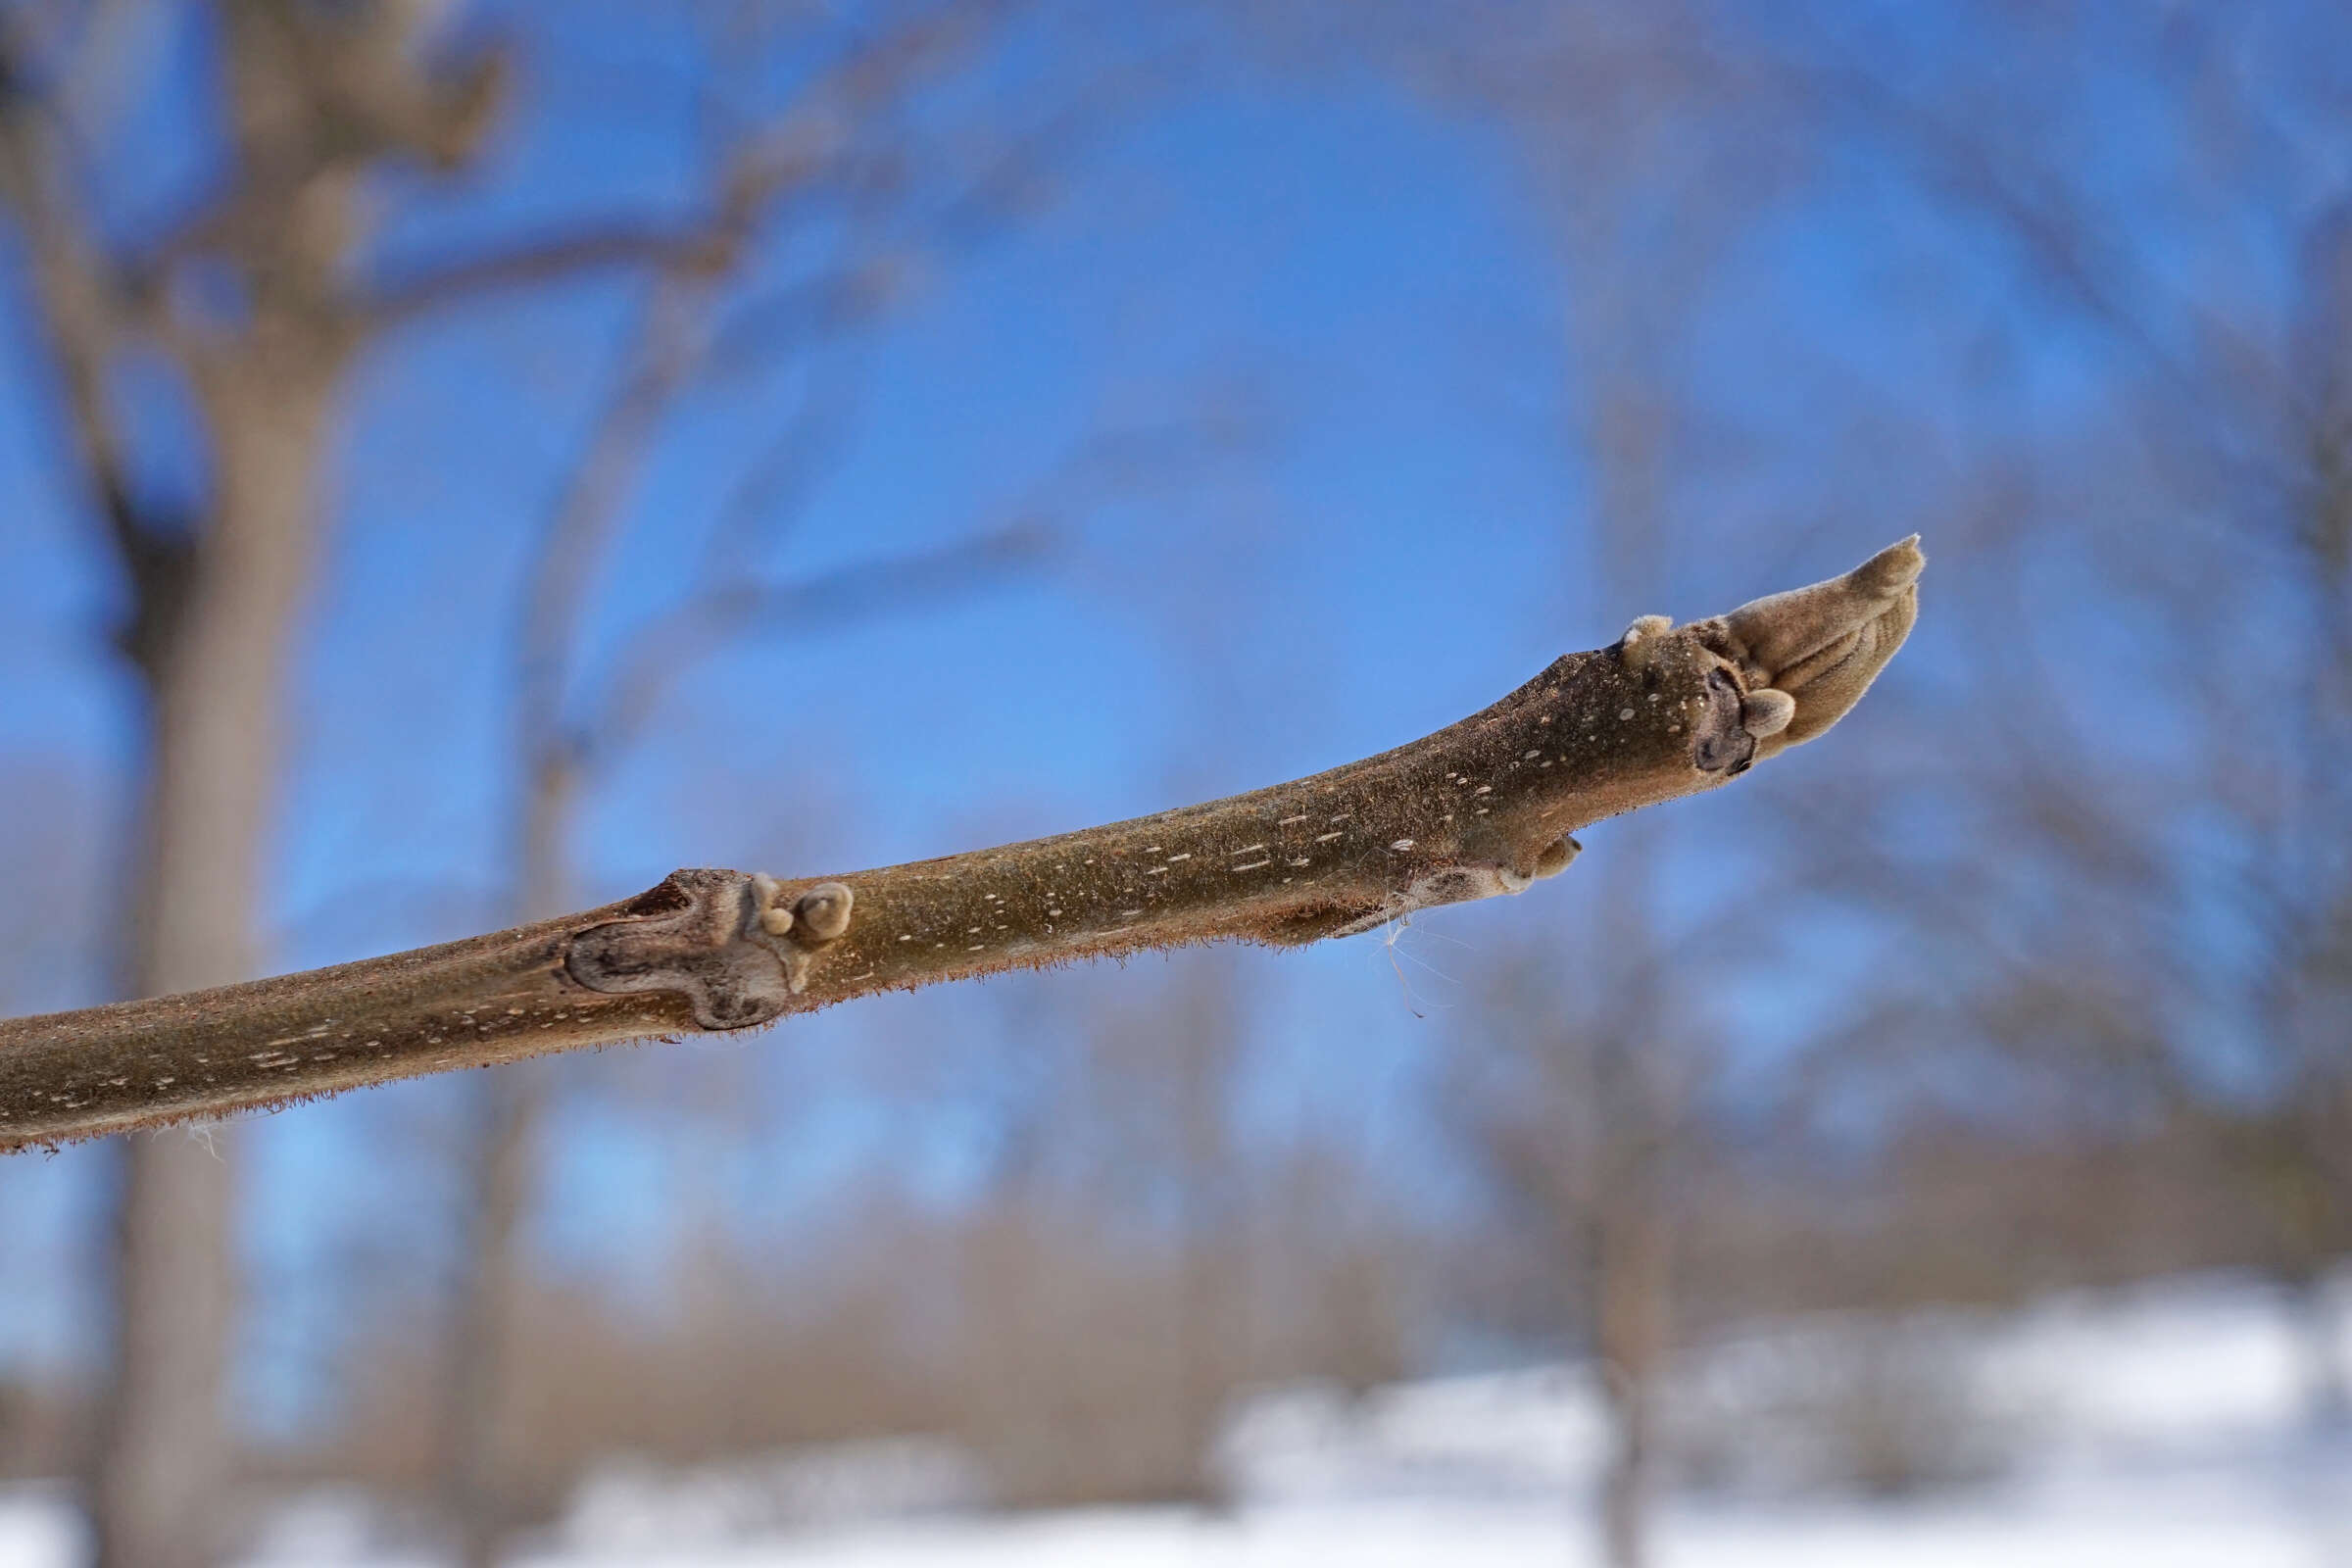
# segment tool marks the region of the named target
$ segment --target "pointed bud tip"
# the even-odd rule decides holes
[[[1857,586],[1880,596],[1892,596],[1916,581],[1923,571],[1927,559],[1918,546],[1919,535],[1913,534],[1880,552],[1849,574],[1849,580]]]

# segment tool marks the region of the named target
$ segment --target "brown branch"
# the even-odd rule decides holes
[[[858,996],[1069,960],[1226,939],[1292,945],[1368,929],[1418,908],[1517,891],[1568,864],[1579,826],[1717,786],[1788,744],[1819,734],[1854,704],[1910,629],[1922,558],[1906,540],[1845,575],[1680,629],[1645,616],[1608,649],[1567,656],[1495,705],[1419,742],[1299,781],[1054,838],[835,877],[783,880],[729,870],[682,870],[629,901],[447,945],[205,992],[0,1022],[0,1151],[287,1103],[420,1074],[658,1036],[750,1027]]]

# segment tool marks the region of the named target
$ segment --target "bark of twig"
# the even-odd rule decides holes
[[[1909,631],[1922,557],[1906,540],[1848,574],[1680,629],[1646,616],[1608,649],[1565,657],[1504,700],[1419,742],[1302,780],[1082,832],[877,870],[793,880],[732,870],[685,869],[628,901],[450,944],[249,984],[0,1023],[0,1151],[287,1103],[420,1074],[654,1037],[750,1027],[857,997],[1022,967],[1224,939],[1293,945],[1372,928],[1415,909],[1520,890],[1568,863],[1577,827],[1719,785],[1787,744],[1818,734],[1852,705]]]

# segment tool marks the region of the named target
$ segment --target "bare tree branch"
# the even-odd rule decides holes
[[[548,236],[413,271],[385,281],[371,295],[367,308],[376,326],[391,326],[444,306],[601,271],[661,270],[718,275],[726,272],[734,248],[731,236],[707,227],[663,225],[621,221]]]
[[[108,366],[140,324],[115,270],[87,231],[86,221],[61,188],[59,130],[52,108],[26,79],[25,69],[0,33],[0,197],[18,216],[32,270],[32,280],[56,353],[68,433],[106,522],[129,558],[146,542],[134,516],[128,457],[104,386]]]
[[[662,222],[620,218],[423,268],[380,284],[364,308],[372,325],[396,325],[431,311],[510,290],[601,272],[656,271],[674,277],[725,278],[758,229],[790,198],[828,189],[851,196],[874,176],[859,149],[844,138],[842,126],[911,91],[976,36],[980,22],[1003,8],[994,3],[924,14],[858,39],[802,90],[800,112],[787,123],[739,134],[723,165],[712,210],[699,219]]]
[[[672,609],[632,641],[628,658],[614,677],[588,740],[594,756],[606,757],[630,747],[674,683],[702,660],[761,629],[798,637],[846,625],[917,603],[959,595],[1042,557],[1053,537],[1044,526],[1017,523],[926,551],[856,564],[802,579],[779,583],[749,582],[717,585]]]
[[[285,1103],[412,1076],[661,1035],[744,1028],[857,997],[1023,967],[1225,939],[1295,945],[1369,929],[1418,908],[1519,891],[1569,863],[1579,826],[1717,786],[1785,745],[1819,734],[1852,706],[1909,630],[1923,557],[1905,540],[1842,576],[1679,629],[1648,615],[1610,648],[1565,657],[1504,700],[1417,743],[1290,784],[1049,839],[846,875],[789,880],[730,870],[681,870],[632,900],[451,944],[243,985],[0,1023],[0,1151]]]

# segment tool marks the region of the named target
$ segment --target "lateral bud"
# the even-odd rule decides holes
[[[774,878],[758,872],[750,880],[758,907],[757,926],[766,945],[783,961],[788,991],[796,996],[806,990],[816,950],[839,939],[849,929],[855,901],[854,889],[838,881],[814,884],[788,901]]]
[[[795,991],[789,964],[768,941],[755,940],[767,900],[758,884],[768,880],[726,870],[689,869],[677,871],[634,902],[644,912],[583,931],[572,939],[565,956],[565,973],[587,989],[609,993],[671,992],[687,998],[699,1026],[711,1031],[747,1027],[771,1021],[785,1010]]]

